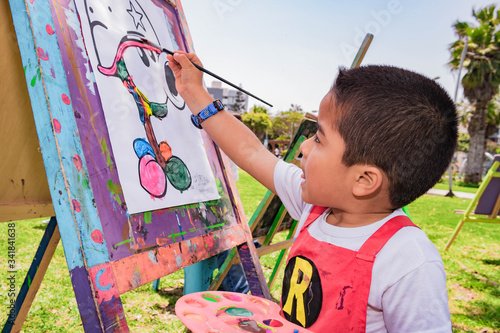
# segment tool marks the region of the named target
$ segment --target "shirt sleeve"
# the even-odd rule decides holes
[[[442,262],[438,261],[426,262],[400,279],[385,292],[382,300],[384,321],[388,332],[414,332],[437,333],[452,332],[446,285],[446,274]]]
[[[299,220],[306,204],[302,199],[301,194],[301,185],[302,180],[301,176],[303,171],[298,167],[292,164],[280,160],[276,165],[274,172],[274,183],[277,194],[290,215],[294,219]]]

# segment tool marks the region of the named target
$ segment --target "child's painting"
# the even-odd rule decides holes
[[[219,195],[199,130],[192,125],[188,108],[176,91],[174,76],[168,65],[166,53],[145,43],[143,38],[172,51],[180,49],[175,37],[181,33],[170,22],[168,14],[152,1],[123,0],[119,1],[76,0],[84,41],[84,51],[88,55],[93,73],[89,73],[90,85],[96,85],[104,113],[117,170],[129,214],[218,199]]]

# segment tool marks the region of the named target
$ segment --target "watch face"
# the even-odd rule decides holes
[[[215,108],[219,111],[221,111],[224,107],[224,106],[220,100],[215,100],[213,104],[214,104]]]

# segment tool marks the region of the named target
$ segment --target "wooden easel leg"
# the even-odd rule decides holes
[[[278,275],[278,272],[286,257],[287,252],[288,254],[288,249],[285,249],[281,250],[275,265],[272,273],[269,279],[268,286],[269,290],[270,288],[270,291],[275,282]]]
[[[252,240],[248,242],[238,246],[238,251],[245,274],[248,283],[249,289],[252,295],[262,297],[271,300],[271,295],[268,288],[263,274],[258,255]]]
[[[20,331],[28,313],[32,303],[40,286],[60,239],[59,228],[58,230],[56,218],[52,217],[49,222],[29,270],[18,294],[13,310],[8,318],[4,327],[1,333],[12,332],[18,332]]]
[[[289,248],[281,250],[274,267],[271,275],[269,279],[268,286],[268,287],[270,291],[275,282],[278,274],[278,272],[281,266],[286,259],[286,256],[288,253]],[[298,224],[298,220],[294,220],[286,238],[287,240],[292,239],[293,239]]]
[[[446,251],[449,249],[456,238],[461,229],[465,222],[466,218],[464,217],[459,223],[456,227],[450,239],[446,245],[445,250]]]
[[[160,279],[156,279],[158,280],[153,281],[152,286],[153,291],[158,292],[160,287]]]

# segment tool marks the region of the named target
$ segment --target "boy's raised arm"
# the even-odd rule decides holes
[[[203,128],[217,144],[229,157],[234,162],[241,168],[250,174],[271,191],[275,192],[273,177],[275,166],[279,159],[266,149],[252,131],[241,122],[225,110],[222,110],[215,115],[210,117],[202,123]],[[188,54],[177,50],[174,55],[168,55],[169,65],[175,76],[176,89],[184,100],[193,114],[197,114],[213,102],[213,99],[203,85],[203,73],[194,66],[191,61],[198,65],[202,66],[201,62],[195,54]]]

